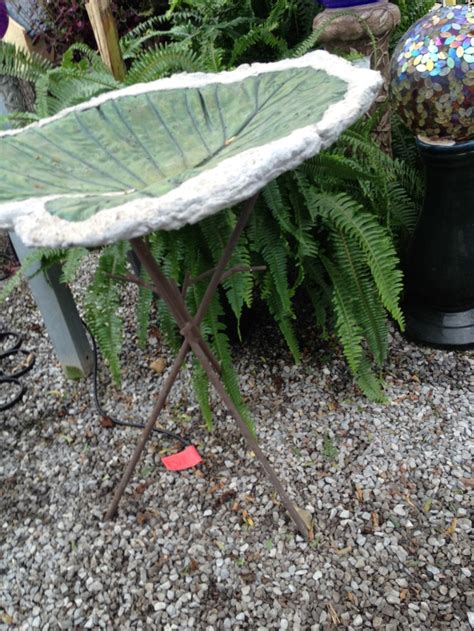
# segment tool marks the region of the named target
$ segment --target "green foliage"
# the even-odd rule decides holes
[[[64,256],[64,250],[52,248],[42,248],[33,251],[24,259],[20,268],[14,275],[10,277],[3,287],[0,293],[0,303],[4,301],[27,277],[33,277],[41,271],[44,271],[56,263],[61,262]]]
[[[270,61],[291,55],[291,45],[299,43],[305,38],[310,38],[304,45],[306,53],[315,43],[316,39],[311,35],[312,23],[316,10],[313,0],[275,0],[271,2],[258,2],[231,0],[177,0],[172,2],[166,15],[153,18],[139,27],[122,41],[122,49],[125,59],[131,63],[127,82],[149,81],[174,72],[198,70],[215,71],[231,68],[241,63],[255,61]],[[303,48],[297,51],[302,54]]]
[[[0,76],[4,75],[21,79],[35,83],[38,78],[42,76],[54,67],[48,60],[34,53],[28,55],[24,50],[18,49],[12,44],[0,40]]]
[[[296,289],[289,284],[288,269],[290,255],[289,244],[280,230],[279,220],[272,215],[274,209],[270,206],[266,208],[261,206],[254,212],[249,231],[252,250],[266,266],[267,270],[263,275],[260,282],[261,288],[261,297],[266,303],[270,312],[276,321],[296,361],[300,359],[299,345],[293,327],[292,322],[294,315],[292,300]],[[272,195],[268,195],[267,199],[278,201],[279,195],[275,185]],[[282,208],[277,206],[276,213],[281,212]]]
[[[384,400],[379,372],[387,355],[387,315],[404,327],[399,304],[402,282],[397,255],[414,226],[423,191],[414,146],[396,119],[394,127],[395,160],[383,153],[371,137],[378,116],[359,122],[328,150],[268,185],[259,199],[249,225],[228,267],[266,266],[264,272],[241,271],[227,276],[202,325],[202,332],[222,366],[222,376],[229,393],[251,427],[252,423],[241,396],[231,359],[231,349],[225,326],[232,312],[238,329],[242,313],[251,307],[257,293],[268,307],[296,361],[300,358],[295,309],[295,296],[305,294],[313,308],[315,321],[324,334],[334,329],[343,347],[348,364],[362,390],[374,400]],[[173,0],[166,15],[146,20],[121,40],[122,53],[129,69],[124,84],[149,81],[180,71],[221,71],[243,62],[271,60],[303,54],[316,45],[320,33],[312,33],[312,22],[316,10],[313,0]],[[45,116],[118,86],[96,53],[84,45],[76,45],[67,52],[60,67],[16,53],[5,44],[0,44],[0,72],[32,81],[37,90],[36,115]],[[155,233],[149,239],[154,256],[178,285],[187,284],[186,303],[194,314],[205,290],[204,274],[214,267],[236,220],[238,209],[229,209],[207,220],[173,233]],[[128,245],[118,244],[103,249],[92,282],[87,290],[85,316],[115,379],[119,380],[123,325],[120,315],[120,286],[112,276],[126,273]],[[150,325],[157,317],[162,333],[174,351],[181,345],[181,336],[165,304],[145,288],[140,288],[137,304],[137,327],[140,343],[145,346]],[[63,279],[70,283],[88,251],[83,249],[37,254],[42,261],[63,261]],[[193,363],[193,384],[206,426],[212,425],[208,378],[197,362]],[[400,2],[404,28],[424,10],[424,3]]]
[[[53,115],[64,108],[75,105],[107,91],[121,87],[120,83],[114,79],[107,68],[103,63],[97,53],[84,44],[76,44],[70,47],[63,57],[62,64],[56,68],[48,61],[34,54],[30,57],[22,51],[7,43],[0,41],[0,75],[13,76],[33,83],[36,95],[34,118],[41,118]],[[23,122],[25,114],[20,117],[16,114],[9,119],[14,125]],[[27,122],[31,122],[31,115],[26,114]]]
[[[330,461],[336,461],[339,453],[338,449],[331,437],[329,433],[326,433],[324,437],[323,444],[323,452],[326,459]]]
[[[251,431],[254,429],[254,424],[251,416],[243,400],[241,395],[237,377],[233,367],[230,343],[226,332],[226,328],[222,318],[224,314],[223,308],[218,296],[215,296],[210,305],[207,313],[205,317],[204,330],[208,341],[215,356],[218,360],[221,368],[221,377],[228,393]]]
[[[75,279],[83,260],[90,254],[88,249],[81,247],[74,248],[68,249],[64,251],[64,258],[61,260],[62,266],[61,282],[67,284],[71,284]]]
[[[315,6],[312,0],[279,0],[258,3],[222,0],[176,0],[166,14],[146,20],[121,39],[121,51],[128,68],[125,85],[151,81],[177,72],[210,71],[214,72],[230,68],[244,62],[273,60],[288,56],[298,56],[314,47],[317,39],[311,29]],[[107,91],[119,88],[122,84],[114,79],[96,52],[84,43],[74,44],[64,53],[61,64],[57,66],[37,55],[29,56],[6,43],[0,41],[0,75],[14,76],[32,82],[36,92],[35,115],[40,118],[53,115],[62,109],[82,102]],[[31,121],[31,117],[13,115],[9,121],[16,125]],[[290,48],[292,43],[299,44],[295,49]]]
[[[136,310],[137,329],[138,341],[141,348],[145,349],[148,337],[148,333],[151,321],[151,315],[154,299],[152,291],[144,287],[140,287]]]
[[[202,416],[208,430],[211,430],[213,426],[212,410],[209,401],[209,383],[207,375],[199,362],[194,359],[193,368],[193,383],[194,389],[198,403],[199,404]]]
[[[152,81],[158,78],[172,74],[174,72],[192,72],[198,70],[200,66],[193,51],[183,49],[179,44],[171,43],[167,45],[159,44],[152,48],[148,48],[139,55],[132,65],[127,75],[126,81],[129,84]]]
[[[123,337],[123,321],[119,312],[121,301],[121,287],[112,276],[114,275],[123,276],[126,271],[127,252],[130,247],[128,243],[121,242],[103,248],[93,279],[88,288],[85,299],[85,317],[89,327],[106,359],[113,378],[116,383],[120,384],[120,353]]]
[[[386,231],[378,222],[374,216],[364,211],[360,205],[344,193],[338,194],[323,194],[314,194],[312,200],[308,195],[306,198],[311,211],[319,214],[331,228],[337,232],[341,238],[338,242],[340,254],[343,247],[348,248],[348,243],[342,240],[343,236],[350,238],[360,249],[365,255],[365,262],[369,268],[384,307],[400,325],[403,325],[403,316],[398,305],[398,299],[402,289],[401,274],[397,269],[398,262],[394,246],[391,242]],[[346,264],[353,274],[358,277],[356,266],[352,265],[348,255]]]
[[[362,389],[373,398],[383,400],[378,376],[371,367],[379,371],[387,355],[387,313],[403,328],[403,317],[399,305],[402,281],[395,244],[402,241],[408,226],[413,226],[417,212],[417,204],[413,198],[415,186],[414,177],[408,166],[385,155],[371,139],[371,124],[360,122],[340,138],[331,149],[308,161],[294,172],[283,176],[266,188],[263,195],[271,213],[260,212],[267,224],[254,236],[255,242],[266,243],[262,233],[271,234],[268,224],[269,218],[276,222],[279,233],[279,249],[285,247],[287,268],[296,280],[292,292],[298,286],[308,293],[315,310],[315,319],[323,329],[334,318],[336,331],[342,343],[348,364]],[[292,328],[292,297],[290,293],[290,309],[285,312],[288,325]]]

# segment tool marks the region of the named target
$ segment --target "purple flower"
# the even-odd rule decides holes
[[[4,2],[0,0],[0,40],[4,36],[6,32],[8,27],[9,19],[7,10],[5,2]]]

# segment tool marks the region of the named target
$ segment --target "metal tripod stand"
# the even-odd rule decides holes
[[[145,239],[137,238],[131,240],[133,250],[149,275],[156,293],[166,302],[179,327],[184,340],[159,394],[153,410],[146,424],[141,437],[127,466],[106,514],[106,519],[112,518],[116,512],[118,504],[133,473],[158,417],[165,404],[168,395],[176,379],[188,352],[192,350],[224,404],[231,414],[249,447],[255,454],[302,536],[308,539],[312,536],[308,526],[280,481],[226,390],[221,380],[219,363],[201,335],[199,327],[214,295],[225,274],[225,269],[254,208],[258,194],[246,202],[220,260],[214,270],[202,300],[194,317],[188,312],[183,294],[174,281],[167,278],[154,258]]]

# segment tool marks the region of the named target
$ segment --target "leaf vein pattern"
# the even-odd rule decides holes
[[[106,144],[100,142],[90,129],[80,117],[76,111],[75,114],[75,118],[79,126],[83,131],[85,135],[101,149],[105,154],[105,155],[118,165],[120,168],[124,170],[130,175],[137,180],[143,185],[147,185],[141,177],[134,173],[122,162],[115,157],[105,145]],[[136,185],[130,183],[127,188],[136,188]]]

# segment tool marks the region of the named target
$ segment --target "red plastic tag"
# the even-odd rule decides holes
[[[196,448],[191,444],[182,451],[172,455],[161,458],[162,462],[166,468],[171,471],[179,471],[194,467],[202,462],[202,459]]]

